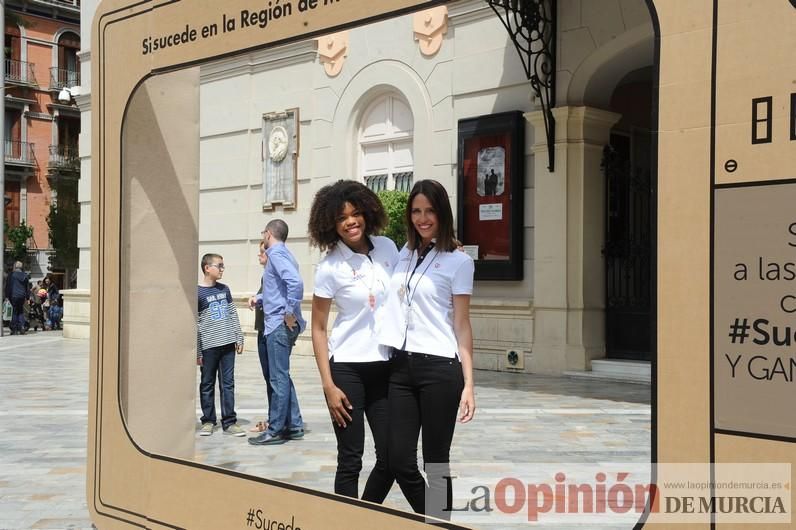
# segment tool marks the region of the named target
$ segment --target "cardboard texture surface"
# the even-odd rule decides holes
[[[122,185],[121,334],[121,379],[122,405],[131,437],[142,449],[164,455],[192,459],[194,454],[196,343],[196,291],[199,172],[199,69],[195,67],[149,78],[137,88],[128,106],[122,137]],[[168,402],[164,404],[162,389],[168,389]]]
[[[709,132],[710,110],[711,32],[712,1],[656,2],[661,34],[660,52],[658,162],[658,325],[657,378],[657,458],[659,462],[709,462],[710,416],[709,388],[710,382],[708,322],[709,318],[710,136]]]
[[[419,517],[388,509],[366,510],[363,503],[216,469],[175,458],[192,453],[194,390],[193,332],[195,303],[196,257],[197,147],[190,144],[199,134],[168,134],[183,126],[195,131],[198,115],[193,96],[178,104],[173,97],[194,94],[197,81],[195,71],[148,81],[136,87],[156,69],[190,65],[206,58],[258,46],[355,20],[430,2],[385,1],[378,3],[347,1],[345,7],[330,4],[323,14],[297,15],[280,25],[271,24],[266,32],[256,26],[197,44],[189,41],[156,53],[143,53],[143,41],[153,35],[173,34],[192,27],[201,28],[226,14],[261,10],[263,4],[238,2],[153,2],[135,3],[106,1],[100,6],[92,33],[96,47],[93,65],[94,122],[92,199],[96,202],[92,238],[92,314],[90,411],[87,492],[92,517],[99,528],[245,528],[249,509],[261,510],[262,518],[278,521],[295,528],[418,528],[425,525]],[[157,329],[138,303],[166,303],[173,311],[164,313]],[[190,428],[167,433],[157,421],[164,416],[183,416],[191,421]],[[150,254],[165,260],[162,278],[152,280],[141,271]],[[186,362],[187,386],[169,383],[182,371],[174,370],[175,362]],[[157,355],[166,339],[174,346],[170,355]],[[156,399],[161,410],[152,415],[151,400]],[[120,397],[127,398],[124,422]],[[217,504],[219,492],[223,492],[226,503]]]
[[[107,0],[101,4],[93,26],[92,287],[91,384],[87,492],[92,517],[99,528],[245,528],[247,511],[261,508],[264,517],[305,529],[379,528],[383,530],[423,527],[417,517],[387,509],[362,509],[366,504],[189,462],[193,441],[193,378],[191,322],[195,303],[198,147],[193,144],[198,117],[196,64],[231,53],[342,29],[363,20],[414,7],[418,9],[441,3],[397,0],[320,2],[302,12],[294,1],[293,12],[279,17],[263,3],[242,0],[144,1]],[[796,9],[788,0],[652,0],[659,35],[658,166],[658,352],[656,364],[654,453],[658,462],[794,462],[793,429],[793,415],[776,417],[792,406],[793,382],[770,384],[762,394],[712,372],[711,345],[727,338],[727,324],[717,320],[711,336],[711,318],[734,318],[734,298],[742,291],[726,289],[726,265],[736,250],[724,238],[733,230],[745,229],[743,255],[762,253],[785,260],[781,228],[790,195],[753,197],[748,187],[716,192],[716,218],[712,217],[713,186],[794,178],[794,142],[791,138]],[[752,293],[742,302],[771,310],[771,294],[788,294],[781,283]],[[725,426],[780,436],[772,439],[714,432]],[[158,323],[140,309],[145,304],[166,304],[169,309]],[[142,270],[152,258],[159,261],[158,279]],[[732,205],[745,205],[749,218],[741,226]],[[167,415],[175,431],[166,433],[158,424]],[[736,408],[737,400],[751,392],[758,396]],[[711,262],[714,249],[717,277],[713,292]],[[187,68],[179,72],[143,81],[151,75]],[[771,406],[764,415],[760,411],[762,398]],[[679,528],[709,528],[708,522]],[[226,502],[215,502],[222,491]],[[756,201],[771,201],[771,209]]]

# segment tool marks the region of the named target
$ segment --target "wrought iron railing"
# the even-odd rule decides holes
[[[80,85],[80,72],[73,70],[66,69],[55,67],[50,67],[50,88],[53,89],[59,90],[63,88],[70,88]]]
[[[5,59],[5,78],[7,82],[32,85],[36,85],[37,83],[35,75],[34,64],[24,61],[9,59]]]
[[[486,0],[506,29],[520,56],[524,70],[534,93],[537,97],[543,114],[548,151],[548,168],[550,172],[554,171],[555,120],[552,111],[555,106],[556,84],[557,0]]]
[[[63,7],[69,7],[80,8],[81,4],[81,0],[37,0],[38,3],[47,4],[47,5]]]
[[[373,175],[365,176],[365,185],[373,191],[377,193],[387,189],[388,174],[380,174],[378,175]]]
[[[413,183],[413,172],[402,172],[394,174],[394,189],[401,191],[408,192],[411,190]]]
[[[377,175],[369,175],[364,177],[365,185],[376,193],[383,191],[388,190],[389,178],[388,174],[379,174]],[[410,172],[402,172],[393,174],[393,189],[399,191],[410,192],[413,182],[413,172],[409,171]]]
[[[79,164],[78,147],[70,145],[49,145],[49,166],[53,168],[77,170],[79,169]]]
[[[34,144],[26,142],[10,140],[5,140],[5,152],[4,156],[6,163],[12,163],[30,165],[34,164]]]

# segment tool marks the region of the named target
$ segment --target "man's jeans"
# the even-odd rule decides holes
[[[268,363],[268,358],[266,342],[266,338],[262,330],[257,330],[257,336],[258,354],[262,372],[266,385],[267,397],[266,410],[270,409],[270,404],[272,400],[272,394],[273,392],[270,377],[270,373]],[[266,418],[266,422],[269,423],[268,418]]]
[[[224,430],[236,422],[236,413],[234,409],[234,372],[236,352],[234,343],[229,345],[220,347],[207,349],[202,352],[203,362],[201,369],[200,392],[200,401],[203,414],[201,418],[201,423],[211,423],[215,425],[217,420],[215,406],[215,389],[216,377],[218,373],[222,419],[222,426]]]
[[[26,319],[25,321],[24,308],[25,298],[11,298],[12,312],[12,318],[10,324],[10,328],[12,332],[17,332],[21,333],[25,331]]]
[[[269,374],[272,390],[269,406],[269,424],[267,433],[275,436],[291,430],[303,429],[303,422],[300,411],[295,388],[289,373],[291,352],[299,333],[299,327],[297,323],[292,332],[286,324],[282,324],[266,337],[266,344]]]

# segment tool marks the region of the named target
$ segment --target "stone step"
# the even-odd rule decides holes
[[[642,384],[651,384],[651,363],[648,361],[643,361],[616,359],[599,359],[592,361],[592,371],[568,371],[563,374],[574,378],[624,382]]]

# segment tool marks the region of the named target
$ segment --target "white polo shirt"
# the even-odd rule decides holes
[[[446,252],[432,249],[416,270],[415,266],[419,257],[417,252],[410,252],[405,245],[399,255],[398,263],[394,269],[390,284],[390,295],[384,308],[386,317],[380,329],[380,344],[400,349],[451,358],[458,356],[458,346],[453,327],[453,295],[471,295],[473,286],[474,262],[468,255],[460,251]],[[412,317],[407,318],[409,311]]]
[[[334,358],[335,362],[360,362],[385,361],[389,359],[389,349],[379,345],[377,323],[381,322],[391,274],[398,259],[398,251],[393,241],[386,237],[370,236],[373,247],[368,256],[354,252],[341,241],[318,264],[315,277],[314,295],[324,298],[333,299],[338,313],[328,339],[329,356]],[[371,308],[370,294],[374,297]]]

